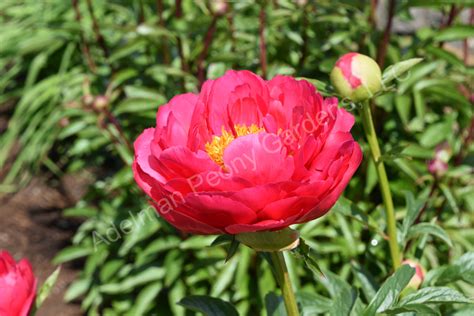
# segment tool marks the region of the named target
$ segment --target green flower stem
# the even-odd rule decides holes
[[[298,316],[299,313],[289,274],[285,261],[284,257],[283,252],[279,251],[270,252],[272,262],[275,270],[276,276],[277,281],[280,287],[282,292],[285,305],[288,316]]]
[[[387,176],[384,164],[382,160],[381,153],[377,138],[376,132],[374,126],[369,103],[367,101],[362,104],[362,108],[360,111],[363,126],[370,149],[371,155],[376,167],[379,183],[386,214],[388,237],[389,235],[389,245],[394,271],[401,265],[401,255],[397,240],[397,232],[394,206]]]

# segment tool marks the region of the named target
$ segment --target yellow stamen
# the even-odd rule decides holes
[[[257,133],[264,130],[263,128],[259,127],[255,124],[249,126],[241,125],[235,125],[234,128],[236,136],[222,128],[222,132],[221,136],[213,136],[212,141],[205,144],[205,149],[208,154],[212,160],[222,167],[224,167],[223,155],[226,148],[234,139],[238,137]]]

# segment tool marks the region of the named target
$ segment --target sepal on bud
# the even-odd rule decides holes
[[[290,228],[286,228],[278,231],[272,231],[254,232],[237,234],[235,237],[238,241],[257,251],[267,252],[280,251],[291,250],[295,248],[299,245],[299,232]]]

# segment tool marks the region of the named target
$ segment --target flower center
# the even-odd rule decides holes
[[[263,128],[259,127],[255,124],[249,126],[241,125],[236,124],[234,127],[235,134],[227,132],[222,126],[222,132],[221,136],[213,136],[212,141],[205,144],[205,150],[211,159],[215,162],[222,167],[224,167],[223,155],[226,148],[232,141],[238,137],[256,133],[260,132],[264,130]]]

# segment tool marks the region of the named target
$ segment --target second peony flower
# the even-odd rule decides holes
[[[292,224],[310,221],[327,213],[341,194],[361,162],[362,152],[350,133],[355,118],[339,106],[336,98],[323,98],[309,82],[286,76],[279,76],[267,81],[248,71],[228,71],[225,75],[215,80],[206,80],[199,94],[188,93],[176,96],[158,110],[155,128],[146,129],[135,142],[134,176],[137,183],[151,199],[152,203],[163,218],[180,230],[198,234],[234,234],[282,229]]]
[[[31,265],[27,259],[23,259],[17,263],[15,261],[8,251],[0,250],[0,316],[25,316],[29,315],[30,310],[34,302],[36,294],[37,281],[33,273]]]

